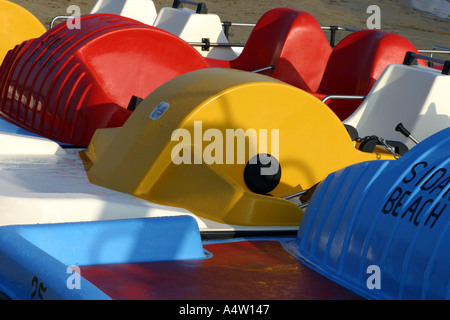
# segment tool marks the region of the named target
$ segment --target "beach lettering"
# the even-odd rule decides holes
[[[440,217],[444,212],[450,199],[450,174],[446,168],[431,166],[424,160],[413,165],[409,173],[403,177],[401,185],[397,187],[392,191],[382,209],[383,214],[388,214],[398,218],[405,219],[416,226],[423,225],[432,229]],[[414,192],[407,189],[411,186],[417,190]]]

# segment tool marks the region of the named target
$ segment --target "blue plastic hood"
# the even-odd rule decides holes
[[[306,212],[298,233],[297,242],[300,257],[314,269],[331,279],[367,298],[374,299],[450,299],[450,128],[448,128],[430,137],[410,150],[400,160],[372,161],[354,165],[329,175],[319,186],[313,196]]]

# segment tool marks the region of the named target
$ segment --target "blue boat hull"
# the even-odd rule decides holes
[[[446,129],[430,137],[413,148],[400,160],[369,162],[354,165],[329,175],[315,191],[300,227],[297,239],[300,257],[316,270],[331,279],[367,298],[374,299],[450,299],[450,256],[447,251],[450,240],[450,129]]]

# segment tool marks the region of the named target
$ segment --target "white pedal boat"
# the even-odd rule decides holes
[[[216,234],[233,235],[242,231],[248,231],[252,232],[267,231],[267,227],[249,227],[228,225],[201,218],[184,209],[157,204],[126,194],[92,184],[87,177],[85,168],[79,154],[80,149],[64,149],[58,144],[45,138],[8,133],[0,133],[0,141],[3,145],[0,149],[0,179],[2,186],[0,193],[0,205],[2,209],[0,217],[0,226],[97,221],[123,219],[178,216],[183,215],[189,215],[195,218],[202,233],[212,232]],[[276,232],[295,231],[298,227],[276,227],[271,229]]]
[[[387,67],[362,103],[343,123],[355,127],[361,136],[366,136],[374,133],[388,140],[396,140],[402,142],[410,148],[414,147],[416,143],[396,131],[396,127],[400,122],[407,128],[415,139],[421,141],[450,126],[450,110],[449,97],[450,77],[449,73],[450,61],[444,61],[434,60],[443,63],[442,70],[428,67],[413,65],[411,62],[417,59],[430,59],[413,53],[408,53],[404,64],[392,64]]]
[[[169,32],[179,37],[194,46],[202,56],[222,60],[234,60],[242,51],[244,44],[230,44],[224,30],[224,25],[219,16],[208,12],[206,4],[187,1],[174,0],[172,7],[162,7],[158,13],[153,0],[97,0],[89,14],[114,14],[133,19]],[[71,18],[72,16],[59,15],[53,18],[49,28],[54,26],[57,20]],[[194,5],[195,10],[182,7],[183,3],[187,5]],[[244,25],[252,27],[254,24],[237,23],[240,25]]]
[[[317,99],[303,91],[263,75],[228,69],[201,69],[182,75],[163,85],[142,102],[122,128],[98,129],[87,150],[65,146],[44,138],[27,135],[12,125],[10,132],[0,132],[0,183],[4,186],[0,191],[0,226],[11,225],[92,221],[182,215],[194,216],[203,234],[223,235],[249,233],[296,233],[304,212],[297,198],[289,196],[309,189],[335,170],[357,162],[381,159],[394,159],[393,155],[385,151],[369,153],[357,150],[344,127],[335,114]],[[275,148],[271,127],[280,129],[279,161],[283,174],[267,181],[250,172],[243,178],[253,154],[245,155],[247,159],[244,163],[221,164],[175,164],[171,158],[170,146],[175,147],[179,144],[169,138],[173,132],[189,129],[200,121],[206,133],[217,128],[231,128],[248,132],[251,128],[270,129],[270,145]],[[161,103],[161,99],[171,106],[159,117],[153,116]],[[134,194],[132,185],[135,181],[149,191],[142,195]],[[197,137],[192,143],[193,148],[212,149],[206,141],[198,145]],[[308,151],[296,147],[301,139],[312,134],[315,138],[301,143]],[[281,113],[272,107],[280,98],[284,98]],[[153,120],[157,127],[147,127],[151,123],[141,122],[143,116]],[[121,168],[122,156],[130,157],[129,165]],[[158,172],[157,177],[151,178],[144,172]],[[306,122],[299,127],[294,119],[301,119]],[[244,113],[239,102],[245,102],[247,108]],[[265,148],[261,139],[258,155]],[[133,160],[145,158],[149,161],[136,163]],[[160,147],[168,137],[167,148]],[[227,112],[223,110],[223,104],[228,104]],[[302,101],[303,108],[298,108],[298,101]],[[109,158],[109,165],[101,164]],[[206,91],[204,80],[209,84]],[[113,171],[102,172],[102,168]]]

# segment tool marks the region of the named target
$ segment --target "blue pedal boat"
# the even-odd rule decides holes
[[[450,239],[450,217],[449,212],[450,190],[450,127],[437,133],[415,146],[397,161],[366,162],[350,166],[329,175],[316,189],[301,224],[297,237],[299,255],[307,264],[320,273],[366,298],[375,299],[450,299],[450,256],[448,250]]]
[[[196,220],[189,216],[137,219],[40,225],[9,226],[0,228],[0,298],[19,300],[218,300],[230,300],[361,299],[358,295],[327,279],[303,264],[286,249],[290,242],[295,241],[295,237],[272,237],[202,241]]]

